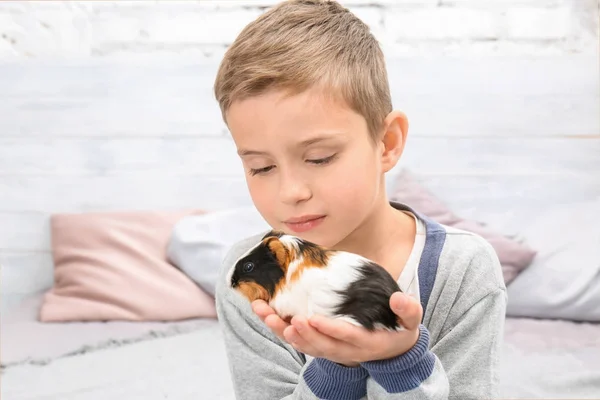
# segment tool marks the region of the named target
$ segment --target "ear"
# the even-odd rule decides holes
[[[400,111],[393,111],[384,119],[384,128],[381,140],[383,146],[382,155],[382,164],[383,172],[387,172],[395,166],[400,158],[403,152],[408,132],[408,120],[405,114]]]
[[[266,239],[265,244],[271,253],[272,252],[274,254],[282,270],[286,273],[290,260],[290,256],[289,251],[285,246],[279,239],[280,238],[273,237]]]

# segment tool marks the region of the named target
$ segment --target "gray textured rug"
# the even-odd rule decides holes
[[[210,326],[216,325],[216,320],[210,319],[199,319],[171,322],[128,322],[124,321],[96,322],[40,323],[36,317],[43,296],[39,294],[27,299],[19,306],[2,315],[1,320],[1,350],[0,371],[4,372],[8,368],[23,364],[46,365],[57,359],[113,348],[121,347],[135,343],[192,332]]]
[[[234,399],[225,350],[218,323],[205,321],[204,326],[196,325],[193,331],[186,333],[154,333],[113,343],[105,342],[84,351],[76,351],[68,356],[64,355],[43,366],[28,364],[14,366],[6,371],[2,380],[2,397],[14,400],[65,400],[97,400],[111,398],[150,400],[155,399]],[[507,320],[500,375],[500,387],[499,398],[522,399],[596,399],[600,397],[600,324],[573,323],[569,322],[512,318]],[[33,388],[30,382],[37,382]]]

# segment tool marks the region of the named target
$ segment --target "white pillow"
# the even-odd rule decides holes
[[[167,257],[169,261],[184,272],[204,290],[214,297],[216,284],[223,259],[233,244],[256,234],[270,230],[271,228],[254,207],[241,207],[218,211],[209,212],[205,214],[183,217],[174,227],[167,249]]]
[[[507,316],[570,320],[577,321],[600,321],[600,199],[594,201],[554,207],[547,210],[522,232],[527,241],[538,253],[532,264],[520,274],[508,287]]]

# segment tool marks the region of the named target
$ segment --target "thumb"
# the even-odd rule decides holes
[[[422,314],[422,308],[420,302],[411,296],[408,295],[401,292],[395,292],[390,298],[390,307],[399,318],[402,324],[406,329],[411,330],[417,329],[421,322]]]
[[[401,313],[404,308],[408,302],[407,295],[399,291],[394,293],[393,293],[391,297],[390,298],[390,306],[396,315],[401,316]]]

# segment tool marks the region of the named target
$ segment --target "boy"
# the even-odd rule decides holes
[[[406,116],[392,108],[383,54],[368,27],[338,3],[315,0],[298,0],[280,3],[249,24],[227,51],[216,77],[215,94],[246,171],[246,179],[253,203],[267,223],[273,228],[331,248],[357,253],[383,265],[404,290],[391,296],[390,305],[406,329],[400,332],[369,332],[349,324],[316,316],[309,319],[295,317],[288,323],[279,318],[264,301],[251,304],[227,286],[225,276],[236,260],[261,239],[263,232],[234,245],[225,258],[216,291],[217,310],[222,327],[237,399],[318,399],[347,400],[362,399],[485,399],[494,397],[506,302],[505,288],[498,259],[492,247],[480,237],[437,224],[402,204],[388,202],[383,175],[395,166],[404,149],[408,126]]]

